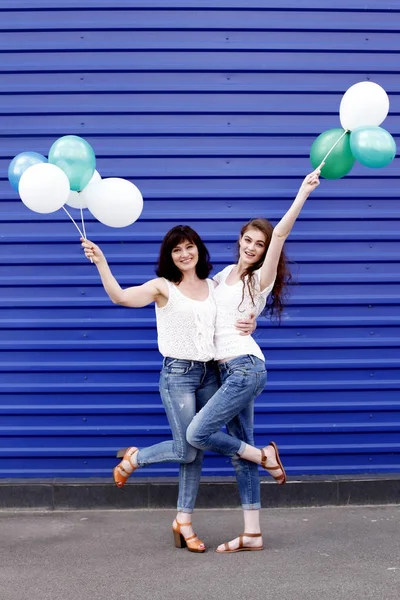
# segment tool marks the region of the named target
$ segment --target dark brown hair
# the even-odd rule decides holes
[[[267,300],[266,306],[262,314],[271,318],[276,318],[280,323],[282,313],[284,306],[284,301],[287,295],[287,288],[291,278],[291,274],[288,265],[288,260],[283,248],[281,254],[278,264],[277,274],[273,288]],[[273,230],[273,225],[267,220],[263,218],[259,218],[251,220],[242,227],[238,244],[239,251],[239,241],[249,229],[254,229],[258,230],[264,234],[266,239],[265,250],[259,260],[254,264],[248,267],[241,276],[243,284],[242,301],[243,303],[246,284],[250,296],[254,305],[254,299],[253,297],[255,285],[253,273],[257,270],[260,269],[265,259],[266,254],[271,241]]]
[[[209,253],[204,243],[198,234],[190,226],[184,225],[177,225],[170,230],[165,236],[162,242],[156,271],[157,277],[163,277],[174,283],[181,283],[183,274],[174,263],[172,257],[172,250],[181,243],[186,241],[196,245],[198,250],[198,261],[196,267],[196,274],[201,279],[206,279],[212,269]]]

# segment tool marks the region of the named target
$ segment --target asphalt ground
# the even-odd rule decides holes
[[[261,511],[265,551],[221,555],[214,552],[215,547],[242,532],[241,510],[198,510],[194,516],[195,529],[209,548],[205,554],[196,554],[174,547],[170,528],[175,512],[167,510],[10,511],[0,512],[0,599],[5,600],[186,600],[194,598],[267,600],[400,600],[400,505],[379,506],[267,509]]]

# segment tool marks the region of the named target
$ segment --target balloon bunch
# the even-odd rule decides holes
[[[96,157],[90,144],[82,138],[74,135],[68,135],[60,138],[54,142],[50,149],[48,158],[36,152],[24,152],[16,156],[9,165],[8,176],[12,187],[18,192],[23,203],[31,210],[44,214],[54,212],[62,208],[72,221],[82,237],[86,238],[83,209],[88,208],[95,218],[102,223],[111,227],[125,227],[138,220],[143,208],[143,200],[140,190],[128,180],[117,178],[102,179],[96,168]],[[65,206],[80,209],[82,226],[82,232]]]
[[[370,82],[360,82],[350,87],[343,96],[340,106],[340,119],[342,127],[323,132],[314,142],[311,147],[310,158],[312,164],[315,169],[323,162],[325,163],[321,171],[321,176],[330,179],[338,179],[348,174],[357,160],[365,166],[372,168],[381,168],[391,163],[396,154],[396,144],[390,133],[379,126],[387,116],[389,109],[389,99],[384,89],[376,83]]]

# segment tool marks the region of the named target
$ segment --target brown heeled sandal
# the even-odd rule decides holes
[[[138,448],[134,447],[130,447],[125,450],[122,461],[113,469],[113,475],[114,481],[117,487],[122,488],[125,484],[130,475],[139,467],[132,465],[131,458],[138,452]]]
[[[267,466],[267,457],[265,452],[265,448],[261,449],[261,465],[264,469],[268,471],[278,484],[281,485],[285,484],[287,480],[285,471],[280,458],[277,446],[274,442],[270,442],[270,446],[274,448],[276,461],[279,465],[271,467]],[[270,472],[276,470],[280,470],[283,472],[279,475],[275,475]]]
[[[177,548],[182,548],[186,547],[189,551],[197,553],[204,553],[206,548],[200,548],[201,545],[204,544],[197,536],[196,534],[191,535],[193,536],[185,537],[181,532],[181,527],[190,526],[193,524],[191,522],[183,523],[179,523],[175,518],[176,527],[172,526],[173,533],[175,546]]]
[[[230,549],[229,542],[224,543],[224,550],[220,550],[216,549],[216,553],[234,553],[244,551],[260,551],[264,549],[264,546],[262,545],[258,547],[245,546],[243,543],[243,537],[260,537],[263,535],[260,533],[244,533],[239,536],[239,544],[238,548],[234,549]]]

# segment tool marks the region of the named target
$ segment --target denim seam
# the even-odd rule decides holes
[[[203,368],[203,374],[200,381],[200,386],[202,386],[206,377],[207,373],[207,363],[205,363],[202,368]]]
[[[251,503],[252,505],[253,498],[252,494],[251,475],[249,468],[248,461],[244,461],[242,458],[239,459],[243,461],[246,472],[247,478],[248,495],[251,499],[250,505]],[[242,440],[245,437],[242,420],[239,421],[240,425],[240,432]]]
[[[170,379],[169,375],[170,375],[167,371],[165,374],[166,391],[168,395],[168,400],[171,405],[170,383]],[[173,435],[173,448],[176,454],[180,456],[182,456],[184,452],[184,448],[182,444],[177,453],[177,450],[176,441]],[[176,418],[175,414],[174,417],[174,424],[175,430],[179,429],[179,423]]]

